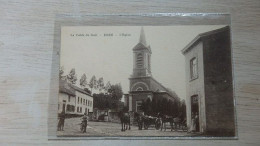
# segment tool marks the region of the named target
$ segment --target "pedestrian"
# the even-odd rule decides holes
[[[85,133],[86,133],[87,124],[88,118],[87,113],[84,113],[84,116],[82,118],[82,126],[83,130],[82,128],[84,134]]]
[[[196,111],[195,118],[195,131],[198,132],[199,130],[199,117],[197,112]]]
[[[59,115],[58,129],[58,131],[63,131],[64,129],[65,117],[65,113],[63,110]]]
[[[196,128],[195,120],[195,116],[193,112],[192,114],[191,125],[190,132],[195,132]]]

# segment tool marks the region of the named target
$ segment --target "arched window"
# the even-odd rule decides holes
[[[143,88],[141,87],[139,87],[135,90],[138,91],[143,91]]]
[[[137,56],[136,60],[136,64],[138,68],[142,68],[143,66],[143,57],[142,53],[139,53]]]

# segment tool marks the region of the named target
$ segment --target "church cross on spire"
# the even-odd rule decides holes
[[[139,43],[141,43],[146,46],[146,42],[145,35],[143,27],[142,26],[140,36]]]

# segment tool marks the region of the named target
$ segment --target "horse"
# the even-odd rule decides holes
[[[161,118],[157,117],[155,120],[155,129],[158,130],[159,130],[162,124],[162,122]]]
[[[121,112],[123,111],[119,112],[119,115],[122,127],[121,131],[124,131],[128,129],[130,130],[131,129],[130,124],[130,116],[128,112]]]
[[[177,125],[179,129],[181,125],[181,119],[179,117],[175,117],[174,119],[173,117],[173,121],[175,126],[175,132],[177,129]]]
[[[161,119],[161,132],[164,126],[164,131],[166,131],[166,123],[170,123],[171,128],[171,132],[173,130],[173,126],[174,120],[172,119],[175,119],[171,116],[164,115],[160,117]]]
[[[187,128],[187,122],[185,117],[180,123],[181,128],[184,132],[185,128]]]
[[[142,130],[143,125],[144,121],[144,119],[142,115],[140,113],[134,112],[134,116],[136,121],[138,125],[138,130]]]

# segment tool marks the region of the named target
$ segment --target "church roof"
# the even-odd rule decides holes
[[[139,50],[146,49],[151,52],[151,47],[148,45],[147,45],[144,31],[143,26],[141,29],[139,41],[137,45],[132,49],[135,50]]]

